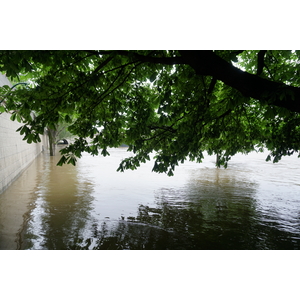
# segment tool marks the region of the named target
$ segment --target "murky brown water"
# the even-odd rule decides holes
[[[122,158],[129,156],[125,148],[111,149],[109,157],[93,157],[85,154],[76,167],[69,165],[61,167],[55,166],[60,156],[52,157],[42,154],[0,197],[0,249],[300,249],[300,160],[296,157],[287,157],[277,164],[265,162],[266,154],[238,155],[230,161],[228,169],[217,169],[214,165],[214,157],[209,157],[201,164],[187,162],[176,169],[174,177],[168,177],[164,174],[151,173],[152,163],[148,163],[135,171],[115,172]]]

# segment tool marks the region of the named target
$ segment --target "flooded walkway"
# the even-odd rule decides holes
[[[187,162],[177,168],[173,177],[151,172],[153,161],[145,164],[135,171],[115,172],[121,159],[130,156],[126,148],[111,149],[109,157],[92,157],[85,153],[76,166],[68,165],[61,167],[55,166],[60,156],[50,157],[45,154],[40,155],[34,162],[0,197],[0,249],[300,249],[300,160],[295,157],[287,157],[277,164],[265,162],[266,153],[262,154],[238,155],[230,161],[228,169],[217,169],[214,164],[215,158],[210,156],[201,164]]]

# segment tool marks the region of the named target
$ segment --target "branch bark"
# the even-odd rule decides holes
[[[261,50],[258,52],[257,59],[257,75],[261,75],[262,72],[265,65],[264,62],[264,57],[267,51],[268,50]]]

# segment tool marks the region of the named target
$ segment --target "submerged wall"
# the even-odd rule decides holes
[[[0,116],[0,193],[2,193],[15,179],[19,177],[24,170],[32,163],[36,156],[40,154],[44,147],[46,148],[47,142],[45,136],[41,136],[42,143],[36,143],[29,144],[25,141],[23,141],[23,137],[16,130],[24,124],[14,121],[10,121],[11,114],[7,113],[2,113]],[[0,86],[7,85],[12,86],[8,80],[4,75],[0,74]]]

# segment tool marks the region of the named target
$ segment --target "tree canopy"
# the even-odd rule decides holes
[[[151,152],[155,153],[155,158],[153,171],[173,174],[175,166],[187,159],[201,162],[206,152],[208,155],[217,154],[219,158],[217,164],[226,166],[229,159],[238,152],[247,153],[267,148],[270,152],[266,160],[279,161],[282,156],[297,153],[300,147],[300,51],[251,50],[181,51],[141,51],[110,50],[62,51],[0,51],[0,71],[16,82],[28,82],[28,85],[18,85],[13,89],[2,87],[0,92],[1,112],[5,111],[12,112],[12,118],[25,123],[18,129],[28,142],[37,142],[45,127],[54,128],[62,121],[68,124],[68,130],[78,137],[74,143],[61,150],[63,156],[59,163],[74,163],[85,151],[94,155],[109,155],[109,147],[116,147],[123,143],[129,145],[132,156],[121,161],[118,170],[134,169],[150,158]],[[30,113],[35,111],[35,117]]]

